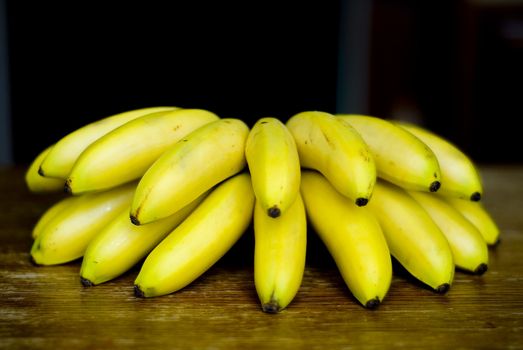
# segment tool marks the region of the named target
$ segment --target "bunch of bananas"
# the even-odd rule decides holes
[[[499,229],[480,202],[483,191],[480,176],[474,164],[463,152],[443,138],[421,127],[363,115],[337,115],[316,111],[299,112],[284,123],[273,117],[261,118],[251,129],[240,119],[222,118],[207,110],[169,107],[151,107],[124,112],[87,125],[67,135],[38,155],[27,170],[26,183],[32,192],[65,191],[71,195],[50,207],[37,222],[32,233],[34,240],[30,254],[35,264],[49,265],[66,263],[83,257],[79,278],[84,286],[92,286],[115,279],[145,259],[135,280],[135,294],[140,297],[151,297],[169,294],[184,288],[205,272],[235,244],[253,220],[255,249],[254,254],[254,283],[263,311],[274,313],[288,307],[299,290],[305,266],[307,220],[327,247],[351,293],[364,307],[374,308],[383,301],[391,285],[393,256],[411,274],[436,292],[445,293],[452,284],[455,268],[481,275],[488,269],[488,246],[498,243]]]

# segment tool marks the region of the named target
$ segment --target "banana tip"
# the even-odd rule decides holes
[[[138,285],[135,285],[134,288],[134,295],[137,297],[141,298],[145,298],[145,294],[140,288]]]
[[[438,181],[433,181],[435,182],[432,182],[429,188],[430,192],[434,192],[438,191],[441,185],[442,184]]]
[[[368,199],[367,198],[359,197],[361,198],[357,198],[355,202],[358,207],[359,205],[359,207],[367,205],[368,201]]]
[[[478,265],[474,271],[475,274],[480,275],[484,274],[488,269],[488,265],[484,263],[480,263],[482,264]]]
[[[43,177],[45,176],[44,170],[43,170],[41,166],[38,168],[38,174]]]
[[[380,305],[380,301],[378,297],[374,297],[376,298],[370,299],[370,300],[366,302],[365,307],[368,309],[375,309]]]
[[[80,279],[81,284],[85,287],[91,287],[95,285],[93,282],[86,278],[82,277]]]
[[[272,218],[276,218],[280,216],[281,214],[281,210],[276,206],[272,206],[274,207],[269,208],[267,214]]]
[[[137,226],[141,225],[140,224],[140,221],[136,218],[137,217],[131,214],[130,216],[130,220],[132,223],[133,224]]]
[[[450,284],[449,283],[445,283],[439,286],[435,289],[436,293],[440,294],[444,294],[449,290],[450,286]]]
[[[472,201],[476,201],[474,202],[480,201],[482,196],[481,197],[481,193],[477,192],[475,192],[470,196],[470,200]]]
[[[262,310],[267,313],[277,313],[281,310],[279,305],[276,301],[272,300],[270,302],[262,304]]]
[[[69,179],[67,179],[64,185],[64,192],[68,194],[73,194],[73,192],[71,186],[71,180]]]

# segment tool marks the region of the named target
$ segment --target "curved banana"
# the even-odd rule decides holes
[[[415,201],[406,191],[399,187],[381,180],[376,183],[373,201],[369,204],[369,208],[377,218],[384,233],[391,253],[399,262],[408,271],[416,278],[432,288],[439,293],[445,293],[452,283],[455,267],[451,249],[445,236],[422,206]]]
[[[94,286],[113,279],[128,271],[158,245],[160,241],[185,219],[203,199],[207,192],[171,216],[146,225],[140,226],[133,225],[129,219],[129,208],[124,209],[117,217],[97,234],[88,245],[84,255],[80,272],[81,282],[84,286]]]
[[[263,208],[267,215],[273,218],[277,217],[284,212],[294,203],[299,192],[301,171],[298,153],[294,139],[284,124],[275,118],[268,117],[258,120],[251,130],[247,139],[245,153],[246,159],[252,180],[253,189],[259,205]]]
[[[315,169],[324,175],[340,193],[351,199],[359,206],[365,206],[371,197],[376,178],[376,167],[368,147],[356,130],[340,118],[336,118],[331,114],[323,112],[308,111],[297,114],[290,118],[286,124],[294,138],[297,146],[301,167]]]
[[[395,122],[395,124],[403,128],[417,137],[429,147],[432,149],[438,160],[441,172],[441,188],[437,191],[440,195],[457,197],[474,201],[480,201],[483,191],[483,187],[479,172],[472,160],[457,147],[448,141],[438,135],[418,126],[401,122]]]
[[[474,225],[463,216],[458,210],[453,207],[442,198],[433,194],[414,191],[408,192],[427,212],[438,226],[447,239],[453,254],[453,258],[456,266],[461,269],[481,275],[488,269],[488,248],[486,243],[481,234]]]
[[[39,236],[44,229],[48,222],[49,222],[59,213],[69,207],[75,205],[73,204],[80,200],[81,196],[74,197],[68,197],[61,200],[54,204],[50,207],[42,214],[33,228],[32,233],[32,238],[35,239]]]
[[[307,224],[304,205],[299,193],[294,203],[280,216],[274,219],[268,216],[265,209],[256,201],[254,212],[254,228],[255,240],[254,263],[254,275],[255,287],[264,312],[275,313],[280,311],[288,306],[294,298],[300,288],[305,266],[307,233],[306,228]]]
[[[488,245],[495,245],[499,243],[500,230],[495,221],[483,205],[479,202],[473,202],[456,198],[448,197],[444,199],[455,208],[477,228]]]
[[[43,265],[49,265],[60,264],[72,261],[82,256],[90,240],[125,208],[129,206],[136,184],[133,183],[107,191],[79,196],[73,205],[67,207],[55,215],[44,227],[35,240],[31,249],[31,257],[36,264]]]
[[[392,266],[389,248],[378,222],[368,209],[358,207],[336,191],[324,177],[317,172],[306,171],[302,172],[301,191],[309,220],[317,233],[325,244],[337,265],[340,272],[349,289],[356,299],[364,306],[368,308],[374,308],[378,306],[387,293],[391,283],[392,275]]]
[[[69,174],[74,164],[78,157],[91,143],[112,130],[132,120],[150,113],[154,113],[176,109],[176,107],[151,107],[128,111],[110,116],[84,126],[68,134],[58,141],[53,148],[41,163],[39,170],[40,175],[47,177],[59,178],[65,180]]]
[[[149,168],[138,184],[131,208],[130,215],[132,222],[136,225],[145,224],[171,215],[223,180],[240,172],[245,166],[245,142],[249,133],[249,129],[245,123],[238,119],[227,118],[215,121],[205,125],[187,135],[168,150]]]
[[[207,270],[227,252],[241,236],[248,226],[253,215],[254,199],[250,177],[247,173],[242,173],[227,180],[216,187],[191,214],[148,255],[135,281],[135,294],[140,297],[152,297],[168,294],[183,288],[195,280]]]
[[[368,145],[376,164],[378,176],[406,189],[413,190],[434,192],[438,190],[441,184],[441,174],[437,157],[432,150],[415,136],[403,129],[386,120],[370,116],[346,114],[341,114],[337,117],[344,120],[354,127],[360,134]]]
[[[28,188],[31,192],[38,193],[57,192],[55,191],[63,190],[64,186],[64,180],[60,179],[51,178],[47,178],[40,175],[38,171],[41,163],[51,150],[53,146],[49,146],[43,151],[33,160],[25,174],[25,181]]]
[[[166,112],[149,114],[135,119],[111,131],[92,143],[80,154],[69,175],[65,185],[65,190],[73,194],[77,194],[89,191],[108,189],[136,179],[142,176],[146,171],[161,155],[167,149],[189,133],[206,124],[219,119],[215,114],[205,110],[197,109],[180,109]]]

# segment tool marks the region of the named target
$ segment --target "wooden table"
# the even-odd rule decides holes
[[[323,245],[310,233],[307,266],[302,286],[295,300],[288,309],[276,315],[263,313],[260,309],[253,283],[253,249],[252,230],[247,232],[225,257],[192,285],[172,295],[149,299],[138,299],[133,296],[133,280],[137,273],[136,268],[115,281],[91,288],[81,287],[78,274],[80,262],[50,267],[35,267],[29,261],[30,231],[40,214],[61,195],[36,195],[28,193],[23,182],[24,168],[0,168],[0,311],[0,348],[106,349],[121,348],[147,349],[153,347],[173,349],[255,349],[259,348],[348,349],[434,348],[439,349],[476,348],[492,349],[523,348],[523,167],[503,167],[483,166],[482,171],[486,187],[485,204],[502,229],[502,243],[490,251],[490,265],[486,275],[478,276],[457,272],[454,283],[448,294],[438,295],[422,287],[397,266],[391,288],[382,305],[376,310],[364,310],[351,296]]]

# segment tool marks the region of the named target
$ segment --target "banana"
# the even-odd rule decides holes
[[[499,243],[500,230],[495,221],[483,205],[479,202],[473,202],[456,198],[448,197],[444,199],[455,208],[477,228],[488,245],[495,245]]]
[[[180,109],[171,111],[149,114],[135,119],[111,131],[92,143],[81,153],[73,167],[65,185],[65,191],[76,194],[97,190],[105,190],[136,179],[142,176],[146,171],[163,152],[189,133],[206,124],[219,119],[215,114],[205,110],[197,109]]]
[[[404,189],[379,179],[375,187],[373,200],[369,204],[369,208],[374,214],[378,220],[385,236],[391,253],[413,276],[439,293],[445,293],[452,283],[455,267],[451,249],[445,236],[429,215]]]
[[[227,118],[218,120],[205,125],[187,135],[168,150],[148,169],[138,184],[131,208],[130,215],[132,222],[136,225],[145,224],[171,215],[223,180],[240,172],[245,166],[245,142],[249,133],[249,129],[245,123],[238,119]]]
[[[268,117],[258,120],[250,132],[246,142],[245,156],[248,165],[257,202],[270,217],[275,218],[282,214],[294,203],[299,192],[300,184],[300,162],[295,142],[293,137],[284,124],[277,119]]]
[[[133,183],[107,191],[83,195],[78,197],[74,204],[65,208],[58,213],[49,221],[38,235],[31,249],[31,257],[36,264],[43,265],[51,265],[60,264],[72,261],[82,256],[90,240],[104,227],[117,216],[120,211],[129,206],[136,184]]]
[[[135,281],[135,295],[141,297],[153,297],[167,294],[180,290],[195,280],[207,270],[227,252],[240,237],[249,225],[253,214],[254,200],[250,176],[244,172],[223,182],[214,189],[193,212],[148,255]]]
[[[255,287],[264,312],[276,313],[287,307],[295,297],[301,285],[305,267],[307,227],[305,210],[301,196],[298,194],[294,202],[281,216],[274,218],[267,216],[266,211],[257,199],[254,211],[254,228],[255,240],[254,263],[254,275]]]
[[[434,153],[438,160],[441,172],[441,187],[437,193],[444,196],[452,196],[479,202],[483,192],[483,187],[479,172],[472,160],[457,147],[445,139],[421,127],[415,125],[402,122],[396,122],[394,123],[416,136],[429,147]]]
[[[87,247],[83,259],[80,272],[81,282],[84,286],[94,286],[113,279],[128,271],[143,258],[168,234],[186,218],[203,199],[207,192],[171,216],[143,226],[134,226],[129,219],[129,208],[124,209],[121,213],[98,234],[94,237]]]
[[[441,184],[441,173],[437,157],[431,149],[415,136],[403,129],[386,120],[370,116],[346,114],[341,114],[337,116],[353,126],[360,134],[368,145],[376,164],[378,176],[401,187],[411,190],[436,192]]]
[[[32,161],[25,174],[25,181],[28,188],[31,192],[38,193],[45,193],[58,191],[63,190],[64,186],[64,180],[60,179],[48,178],[41,176],[38,172],[41,163],[51,150],[53,146],[50,146],[45,149]]]
[[[392,266],[390,252],[383,233],[377,220],[367,208],[358,207],[335,190],[323,176],[316,172],[304,171],[302,175],[301,190],[306,209],[307,215],[313,227],[325,244],[337,265],[340,272],[349,289],[357,300],[364,306],[368,308],[374,308],[378,306],[387,293],[391,283],[392,275]],[[376,197],[369,204],[377,200]]]
[[[47,177],[59,178],[65,180],[69,174],[74,164],[78,157],[91,143],[112,130],[132,120],[147,114],[176,109],[176,107],[151,107],[128,111],[110,116],[84,126],[68,134],[58,141],[53,148],[41,163],[39,170],[40,175]]]
[[[376,178],[376,167],[368,147],[358,132],[342,119],[325,112],[307,111],[292,116],[286,124],[294,138],[297,146],[300,162],[302,167],[314,169],[323,174],[339,192],[352,200],[359,206],[365,206],[371,197]]]
[[[488,269],[488,247],[483,237],[476,227],[469,221],[456,209],[439,196],[424,192],[410,191],[409,193],[427,212],[438,226],[447,239],[450,246],[455,264],[459,268],[477,274],[482,274]]]
[[[80,200],[81,196],[74,197],[68,197],[61,200],[54,204],[50,207],[42,214],[33,228],[32,233],[32,238],[35,239],[39,236],[44,229],[48,222],[49,222],[56,216],[61,212],[67,208],[73,205]]]

